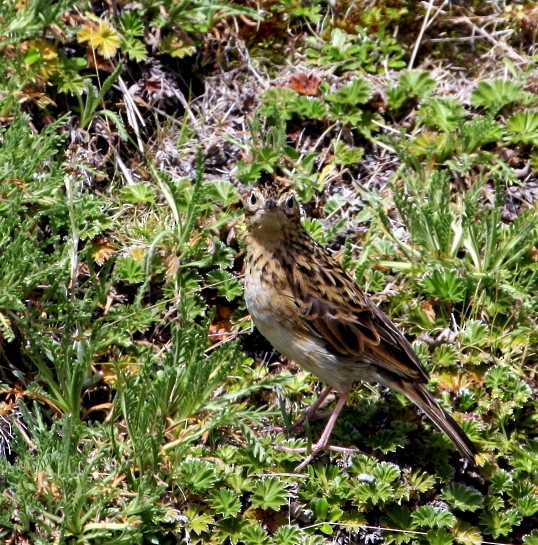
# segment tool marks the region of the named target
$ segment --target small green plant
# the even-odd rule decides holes
[[[453,509],[458,509],[464,511],[469,511],[473,512],[483,507],[483,494],[472,488],[459,483],[450,483],[445,490],[443,495],[443,499],[448,502]]]
[[[387,100],[389,105],[396,110],[398,110],[411,101],[421,101],[429,97],[436,87],[436,81],[426,72],[418,70],[405,70],[401,72],[397,85],[391,88],[387,94]]]
[[[143,41],[144,33],[144,24],[142,19],[138,13],[134,12],[125,12],[119,16],[119,27],[121,30],[121,50],[132,60],[139,62],[145,61],[148,56],[146,46]]]
[[[357,126],[364,122],[364,113],[358,107],[358,105],[366,103],[371,94],[371,88],[367,81],[361,78],[357,78],[348,85],[340,89],[334,93],[330,93],[325,96],[325,100],[329,103],[329,114],[331,118],[353,126]]]
[[[480,517],[480,525],[484,532],[496,539],[502,536],[505,536],[509,534],[514,526],[516,526],[521,522],[521,518],[515,510],[509,509],[510,510],[496,511],[488,511]]]
[[[269,478],[259,481],[254,489],[251,501],[253,506],[266,510],[271,509],[277,511],[288,502],[288,495],[284,483],[276,477],[269,477]]]
[[[84,92],[77,91],[75,92],[78,103],[79,124],[82,129],[87,129],[94,119],[98,116],[106,118],[113,122],[122,139],[127,140],[128,136],[123,122],[120,116],[115,112],[107,108],[102,107],[104,97],[118,78],[122,70],[122,66],[120,63],[103,83],[98,93],[94,85],[88,82]]]
[[[460,275],[459,271],[453,269],[439,268],[425,274],[421,281],[421,284],[425,292],[432,297],[438,298],[442,301],[455,303],[463,300],[467,292],[467,282],[465,278]]]
[[[66,28],[61,19],[73,4],[70,0],[58,2],[50,0],[31,0],[22,4],[9,0],[0,4],[0,32],[3,37],[0,41],[0,51],[2,58],[0,65],[0,112],[3,118],[18,113],[20,103],[33,103],[42,108],[48,108],[54,102],[46,94],[46,86],[49,77],[54,76],[59,67],[57,47],[52,41],[44,38],[51,24],[58,25],[57,28]]]
[[[321,43],[310,40],[310,47],[306,47],[305,54],[315,62],[324,65],[330,65],[340,73],[358,70],[364,70],[371,73],[377,73],[387,68],[397,69],[405,66],[404,56],[405,52],[397,40],[381,29],[377,33],[370,35],[361,27],[355,27],[356,35],[350,34],[339,28],[333,28],[331,32],[330,41],[326,43]]]
[[[425,292],[444,301],[459,302],[477,290],[489,287],[493,281],[508,300],[515,295],[512,285],[515,278],[521,282],[522,291],[517,297],[522,297],[530,303],[524,293],[527,281],[533,277],[528,259],[529,242],[538,227],[537,222],[531,219],[531,211],[522,213],[516,222],[510,225],[503,225],[501,218],[502,211],[501,190],[497,185],[497,199],[492,207],[483,210],[479,221],[477,221],[477,204],[481,185],[477,184],[454,202],[450,202],[449,177],[445,171],[434,171],[430,180],[424,180],[421,176],[408,178],[407,195],[395,187],[395,202],[411,237],[411,244],[397,239],[397,244],[409,260],[401,267],[410,268],[414,263],[424,263],[424,251],[434,270],[427,270],[420,283]],[[387,217],[381,211],[381,217],[386,229],[390,229]],[[464,266],[468,274],[463,274],[456,269]],[[510,288],[503,280],[510,277]]]
[[[329,92],[326,85],[320,86],[320,97],[304,96],[286,87],[270,89],[264,92],[261,103],[258,109],[259,114],[267,117],[268,121],[274,117],[276,107],[280,123],[293,123],[298,120],[307,120],[329,122],[336,132],[338,127],[344,126],[349,130],[355,131],[367,137],[378,130],[372,122],[373,117],[371,112],[364,106],[371,96],[371,87],[365,78],[355,78],[352,82],[333,92]],[[346,146],[338,139],[334,145],[335,164],[351,164],[357,162],[361,157],[361,149]]]
[[[448,173],[441,171],[434,171],[430,179],[424,179],[423,174],[407,178],[406,191],[402,191],[398,188],[394,187],[395,203],[417,249],[403,242],[398,243],[408,256],[414,260],[419,257],[419,251],[427,251],[432,258],[452,260],[456,257],[462,245],[461,234],[461,227],[449,204],[450,195]],[[382,213],[382,219],[387,229],[390,229],[387,217]]]
[[[520,144],[525,144],[534,146],[538,138],[538,112],[532,111],[528,111],[524,112],[518,112],[507,121],[507,133],[506,140],[511,143]]]
[[[319,153],[312,152],[302,156],[291,146],[286,144],[286,128],[284,120],[277,106],[273,105],[265,112],[270,115],[265,116],[263,108],[258,112],[251,124],[251,129],[254,139],[254,144],[250,152],[252,156],[248,161],[243,160],[239,162],[238,178],[249,184],[253,183],[266,174],[280,175],[294,181],[294,185],[300,197],[305,201],[310,201],[315,191],[321,189],[323,183],[315,169],[315,162]]]
[[[453,131],[461,127],[462,122],[465,118],[465,111],[461,103],[456,99],[445,97],[431,97],[422,102],[417,112],[418,119],[428,127],[446,132]]]
[[[471,121],[467,120],[462,109],[454,104],[440,101],[434,98],[426,101],[418,113],[419,119],[423,119],[426,124],[434,126],[434,130],[426,130],[420,132],[404,145],[404,150],[411,155],[401,157],[409,166],[413,166],[414,159],[418,157],[436,163],[444,164],[461,175],[468,175],[473,169],[475,165],[489,165],[494,157],[487,149],[492,143],[501,140],[503,136],[503,129],[501,125],[490,117],[475,116]]]
[[[535,97],[524,90],[522,85],[505,79],[496,79],[494,80],[481,82],[476,86],[471,95],[471,104],[475,107],[485,108],[495,115],[509,105],[515,103],[530,104],[535,101]]]

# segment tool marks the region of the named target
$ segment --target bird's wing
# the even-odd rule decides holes
[[[336,355],[349,359],[369,362],[377,366],[381,376],[395,376],[405,380],[426,382],[429,377],[409,343],[387,316],[371,302],[360,288],[336,261],[324,263],[319,255],[308,262],[295,262],[292,284],[294,299],[306,326],[324,340],[329,350]]]

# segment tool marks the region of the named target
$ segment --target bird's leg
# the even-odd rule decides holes
[[[327,416],[327,413],[317,414],[318,410],[332,390],[332,386],[327,386],[321,393],[316,401],[307,409],[302,417],[291,426],[291,431],[299,431],[304,429],[307,421],[311,422]],[[280,426],[271,426],[265,429],[270,432],[284,432],[288,430]]]
[[[345,404],[349,395],[349,391],[341,394],[335,407],[331,414],[320,439],[312,449],[312,451],[295,469],[295,471],[300,471],[310,463],[317,455],[321,451],[327,448],[329,444],[329,439],[337,419]]]
[[[357,449],[349,449],[341,447],[329,446],[329,439],[337,419],[343,408],[349,396],[349,391],[341,393],[337,403],[331,414],[320,439],[312,448],[311,452],[295,469],[295,471],[300,471],[310,463],[317,455],[321,451],[325,449],[346,453],[357,452]],[[305,448],[293,448],[282,446],[277,446],[276,449],[287,452],[298,453],[302,453],[308,450]],[[324,390],[323,394],[327,395]]]
[[[321,393],[316,401],[307,409],[302,417],[296,422],[292,425],[292,430],[299,430],[304,429],[305,425],[307,421],[311,422],[324,417],[327,416],[327,413],[321,414],[317,414],[318,410],[328,396],[332,390],[332,386],[327,386]]]

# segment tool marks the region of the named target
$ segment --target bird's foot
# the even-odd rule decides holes
[[[289,427],[279,426],[273,425],[265,427],[264,430],[269,433],[290,433],[301,432],[305,430],[307,421],[312,422],[329,417],[331,412],[321,412],[314,411],[310,415],[308,411],[301,418]]]
[[[306,447],[300,447],[294,448],[281,445],[275,446],[275,450],[297,454],[309,453],[307,457],[295,468],[295,472],[298,472],[302,470],[313,461],[320,452],[324,450],[328,450],[348,455],[360,453],[360,449],[342,447],[331,445],[318,443],[312,447],[311,451]]]

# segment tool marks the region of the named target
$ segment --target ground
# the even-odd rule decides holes
[[[376,2],[261,0],[257,2],[146,0],[139,3],[31,0],[0,5],[0,165],[0,539],[8,543],[275,543],[280,544],[349,543],[538,543],[538,437],[536,433],[536,391],[538,284],[538,130],[536,46],[538,11],[531,2]],[[242,298],[243,235],[245,227],[240,195],[258,180],[277,176],[292,181],[305,210],[304,224],[402,329],[431,375],[431,389],[475,443],[479,453],[475,467],[461,461],[449,442],[404,398],[374,386],[357,385],[335,429],[333,444],[361,450],[357,455],[326,453],[298,475],[293,470],[302,457],[275,450],[276,445],[307,446],[320,435],[323,421],[292,434],[275,428],[292,426],[324,386],[278,354],[253,329]]]

